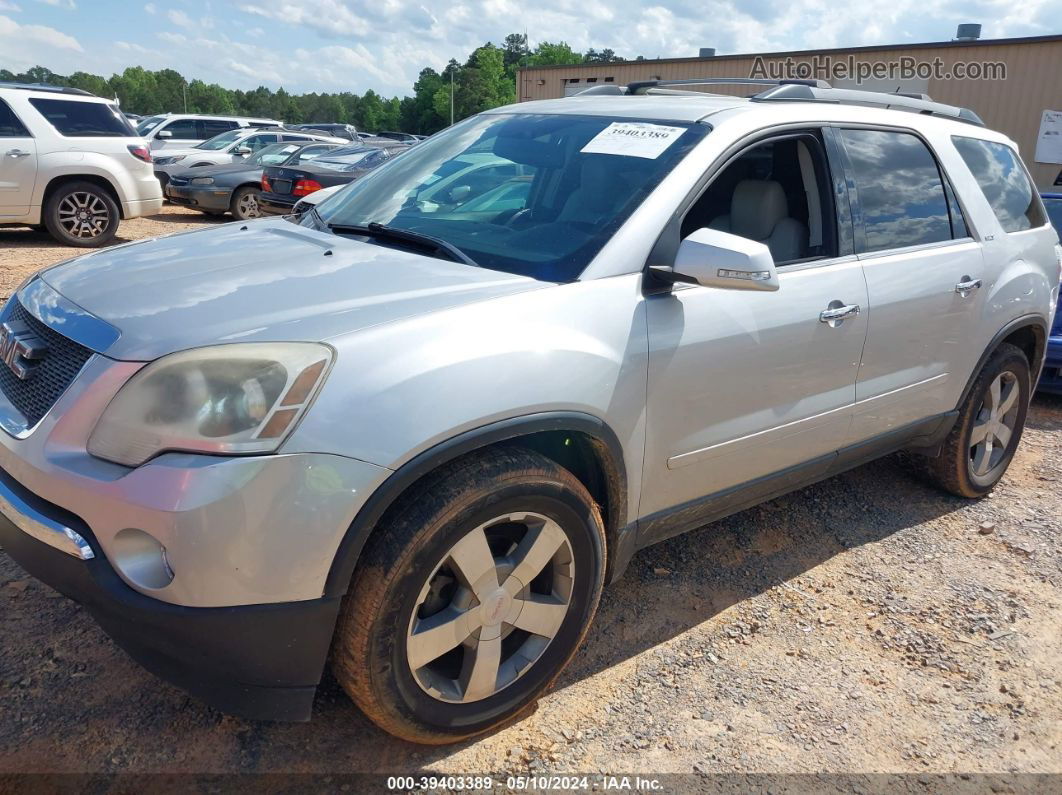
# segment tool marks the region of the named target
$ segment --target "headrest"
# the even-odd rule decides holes
[[[769,237],[779,222],[788,216],[787,198],[779,182],[764,180],[743,180],[735,187],[731,204],[730,231],[734,234],[755,240],[763,240]]]

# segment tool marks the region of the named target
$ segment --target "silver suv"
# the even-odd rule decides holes
[[[893,451],[909,450],[932,481],[964,498],[985,496],[1003,476],[1019,441],[1056,305],[1062,250],[1012,143],[965,111],[920,100],[785,83],[746,99],[641,86],[507,107],[474,116],[427,140],[293,221],[272,218],[128,245],[61,264],[28,281],[3,309],[0,384],[0,545],[30,572],[77,600],[142,664],[222,710],[260,719],[307,719],[327,659],[354,702],[381,727],[411,741],[438,743],[481,733],[527,708],[547,688],[580,646],[605,584],[621,575],[636,550]],[[467,176],[440,195],[431,187],[464,169]]]

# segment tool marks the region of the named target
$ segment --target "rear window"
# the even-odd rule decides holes
[[[1039,198],[1032,186],[1026,172],[1014,150],[1003,144],[972,138],[952,137],[953,143],[979,184],[1005,232],[1016,232],[1045,225],[1046,220]]]
[[[45,98],[31,98],[29,102],[61,135],[71,137],[136,137],[136,131],[114,105],[98,102],[90,102]]]

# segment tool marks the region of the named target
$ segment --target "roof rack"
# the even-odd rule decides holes
[[[686,85],[769,85],[773,86],[790,85],[797,85],[809,87],[829,88],[830,84],[821,80],[786,80],[747,78],[698,78],[694,79],[662,80],[637,81],[630,83],[626,86],[626,93],[632,95],[648,93],[653,90],[664,89],[668,87]],[[703,92],[665,92],[669,93],[705,93]]]
[[[979,126],[986,126],[983,120],[971,109],[935,102],[928,95],[917,93],[890,93],[834,88],[827,81],[793,79],[779,80],[748,78],[699,78],[695,79],[638,81],[630,83],[625,87],[612,84],[595,86],[572,96],[665,94],[670,95],[705,96],[705,92],[676,90],[669,87],[685,85],[766,85],[771,87],[750,97],[753,102],[815,102],[882,107],[944,117]]]
[[[59,93],[84,96],[97,96],[89,92],[75,88],[51,85],[52,84],[37,83],[0,82],[0,88]]]
[[[818,102],[879,107],[903,110],[929,115],[939,116],[984,127],[985,123],[975,112],[967,108],[949,105],[932,101],[927,95],[919,94],[888,93],[848,89],[828,88],[788,83],[767,90],[749,98],[755,102]]]

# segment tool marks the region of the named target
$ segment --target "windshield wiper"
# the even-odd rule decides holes
[[[341,234],[362,235],[412,244],[416,248],[425,249],[446,255],[454,261],[478,267],[477,263],[457,247],[441,239],[425,234],[389,226],[375,222],[371,222],[364,226],[333,224],[328,224],[328,229],[334,233]]]

